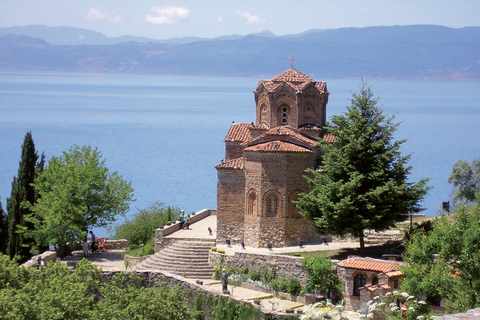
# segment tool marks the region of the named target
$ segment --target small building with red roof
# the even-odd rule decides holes
[[[400,269],[401,262],[390,260],[381,260],[377,259],[352,256],[337,263],[338,271],[345,285],[344,296],[345,307],[350,310],[358,310],[366,308],[368,301],[372,300],[375,296],[380,296],[399,288],[399,282],[403,275]]]
[[[316,81],[298,70],[290,69],[269,80],[260,80],[254,94],[256,113],[255,123],[232,123],[225,139],[225,159],[215,167],[217,171],[217,241],[224,242],[228,240],[235,242],[243,241],[245,245],[255,247],[267,247],[269,243],[274,247],[297,245],[301,241],[308,243],[320,242],[321,238],[311,223],[302,217],[292,202],[298,199],[298,194],[310,191],[304,176],[306,168],[317,169],[320,163],[320,151],[317,146],[318,138],[333,139],[325,134],[323,128],[326,124],[326,107],[329,95],[325,82]]]

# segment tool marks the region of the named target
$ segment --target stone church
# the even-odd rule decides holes
[[[256,122],[232,124],[225,138],[225,159],[215,167],[217,171],[217,241],[223,243],[228,240],[235,244],[243,241],[246,246],[257,247],[267,247],[269,243],[274,247],[297,245],[301,239],[305,243],[312,243],[320,241],[320,236],[315,230],[312,224],[302,217],[292,201],[297,200],[300,193],[309,192],[309,187],[304,177],[306,168],[316,169],[320,162],[320,151],[316,145],[318,137],[331,138],[322,134],[326,121],[326,107],[329,95],[325,82],[315,81],[305,74],[292,68],[269,80],[260,80],[254,94],[256,109]]]

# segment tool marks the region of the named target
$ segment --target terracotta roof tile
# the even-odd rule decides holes
[[[300,83],[313,81],[314,80],[305,74],[295,69],[289,69],[273,78],[269,81],[276,82],[289,82]]]
[[[278,140],[272,141],[251,146],[244,149],[246,151],[252,151],[275,152],[293,152],[302,153],[313,152],[307,148],[302,147],[294,144]]]
[[[316,140],[304,135],[299,132],[288,126],[281,126],[270,129],[263,135],[268,136],[291,136],[308,143],[311,144],[316,144]]]
[[[312,84],[321,92],[326,92],[326,82],[315,81],[311,78],[305,74],[297,70],[293,69],[289,69],[281,74],[269,80],[263,80],[259,81],[259,85],[263,84],[269,92],[273,92],[284,83],[288,85],[292,88],[297,92],[301,91],[310,84]]]
[[[252,127],[252,124],[246,123],[233,123],[230,128],[224,140],[224,142],[241,142],[248,141],[250,138],[250,133],[249,128]]]
[[[398,270],[393,271],[385,272],[385,273],[389,278],[398,277],[402,277],[403,275],[402,271]]]
[[[326,140],[326,142],[333,143],[335,141],[335,137],[334,136],[329,134],[325,134],[322,138]]]
[[[243,157],[239,157],[234,159],[233,159],[222,162],[221,163],[216,165],[215,168],[218,169],[243,169]]]
[[[391,262],[377,260],[354,257],[342,261],[338,263],[339,267],[352,269],[372,271],[382,272],[386,273],[392,271],[399,270],[399,265]]]

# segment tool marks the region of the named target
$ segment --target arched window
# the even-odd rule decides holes
[[[302,217],[298,209],[293,202],[293,201],[297,201],[299,197],[297,196],[302,192],[300,191],[295,191],[291,194],[289,204],[289,208],[288,216],[286,217],[294,218],[298,218]]]
[[[354,278],[354,282],[353,295],[356,296],[360,296],[360,288],[364,287],[366,284],[366,276],[362,274],[357,274]]]
[[[255,191],[251,191],[248,196],[247,203],[247,215],[255,215],[257,212],[257,197]]]
[[[376,275],[372,280],[372,285],[378,285],[378,278]]]
[[[278,207],[279,199],[277,195],[269,195],[266,202],[267,208],[266,207],[266,212],[268,217],[273,217],[277,216],[278,211]]]
[[[261,111],[260,116],[260,122],[267,122],[268,124],[269,120],[268,122],[267,110],[267,106],[264,104],[262,104],[260,108]]]
[[[280,114],[281,124],[279,125],[287,125],[288,123],[289,111],[289,107],[286,105],[282,105],[280,110]]]

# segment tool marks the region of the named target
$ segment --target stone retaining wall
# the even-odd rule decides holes
[[[478,309],[472,309],[466,312],[467,313],[452,314],[440,316],[435,317],[436,320],[469,320],[480,319],[480,308],[476,308]]]
[[[214,297],[216,295],[214,293],[208,292],[202,289],[201,285],[186,281],[184,281],[185,278],[167,272],[141,271],[142,272],[137,271],[136,274],[142,281],[145,287],[154,288],[165,284],[171,287],[180,287],[189,291],[203,294]],[[279,313],[263,310],[261,310],[264,316],[264,320],[280,320],[290,316],[289,320],[293,315],[284,315]],[[119,271],[117,272],[102,272],[101,274],[104,279],[110,282],[116,274],[125,272]],[[224,298],[234,299],[230,297],[226,297]]]
[[[126,249],[128,246],[128,241],[125,239],[121,239],[119,240],[105,240],[104,247],[106,250],[111,249]]]
[[[276,276],[282,276],[287,280],[294,278],[298,279],[303,286],[307,283],[308,275],[301,265],[302,257],[279,255],[267,255],[251,253],[237,252],[232,256],[232,255],[221,254],[217,252],[210,251],[209,256],[209,266],[214,267],[220,263],[221,256],[222,257],[224,266],[240,269],[246,266],[250,269],[259,270],[269,270],[267,271],[275,270]]]

